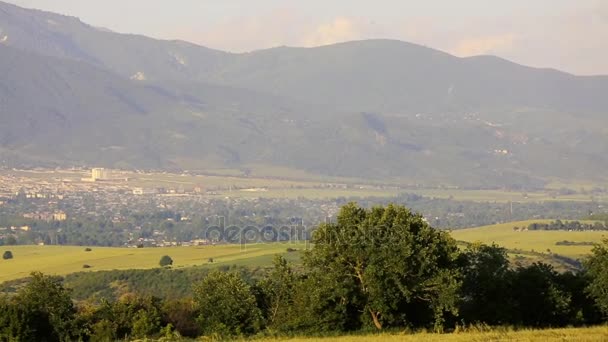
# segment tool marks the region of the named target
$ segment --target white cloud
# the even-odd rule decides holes
[[[310,47],[315,46],[319,46],[354,40],[361,39],[361,33],[357,25],[354,20],[344,17],[337,17],[332,22],[319,25],[314,31],[306,36],[302,41],[302,45]]]
[[[512,49],[516,38],[515,34],[511,33],[505,34],[470,38],[466,38],[458,42],[449,52],[461,57],[478,55],[489,54],[496,54]]]

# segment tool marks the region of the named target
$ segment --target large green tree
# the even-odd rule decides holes
[[[420,324],[433,323],[436,329],[442,329],[445,312],[457,313],[457,294],[460,284],[456,260],[458,252],[455,242],[448,234],[431,228],[420,215],[414,214],[403,206],[394,205],[364,209],[351,202],[342,208],[337,217],[337,222],[322,224],[313,235],[313,249],[305,254],[304,261],[316,283],[314,290],[318,295],[321,322],[326,317],[328,322],[332,322],[344,329],[357,329],[357,322],[364,324],[369,323],[378,328],[409,325],[413,322]],[[430,321],[424,322],[425,317],[429,317]]]
[[[249,285],[245,283],[238,273],[213,271],[204,279],[193,288],[195,302],[199,313],[198,320],[201,325],[202,332],[206,334],[233,335],[247,335],[257,332],[261,326],[261,313],[258,307],[254,296]]]
[[[587,258],[584,262],[585,269],[587,270],[587,274],[591,280],[586,289],[587,293],[594,299],[597,307],[601,310],[604,315],[608,316],[608,240],[604,240],[602,244],[594,247],[592,251],[592,255]]]
[[[494,245],[489,246],[477,243],[470,245],[458,258],[463,276],[463,281],[461,292],[460,316],[466,323],[483,322],[493,325],[510,323],[512,310],[511,311],[512,302],[507,294],[510,292],[510,278],[509,261],[505,249]]]
[[[30,328],[38,333],[41,328],[46,329],[49,325],[51,330],[45,333],[48,337],[44,340],[49,340],[72,341],[78,334],[78,329],[75,325],[75,318],[76,310],[71,299],[69,290],[63,287],[61,283],[61,278],[43,275],[42,273],[34,272],[31,276],[29,283],[19,291],[14,299],[14,303],[24,311],[42,318],[35,321],[36,326]],[[39,324],[43,325],[41,327],[37,326]]]

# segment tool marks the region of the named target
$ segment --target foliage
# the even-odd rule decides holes
[[[169,266],[173,264],[173,260],[170,256],[166,255],[162,256],[159,262],[159,265],[162,267]]]
[[[5,251],[3,254],[3,258],[4,260],[13,259],[13,253],[10,251]]]
[[[372,324],[377,328],[406,325],[415,320],[425,321],[426,316],[437,330],[442,328],[444,312],[457,313],[456,294],[460,284],[458,270],[454,267],[457,254],[456,243],[445,233],[433,229],[418,215],[413,214],[405,207],[393,205],[366,210],[352,203],[341,208],[336,222],[321,225],[313,237],[314,248],[304,256],[305,266],[309,268],[312,277],[320,284],[319,291],[324,291],[331,304],[323,304],[332,306],[330,313],[338,327],[353,329]]]
[[[40,273],[32,273],[29,283],[24,287],[11,299],[4,298],[0,300],[0,323],[0,339],[22,341],[34,340],[49,341],[70,341],[80,334],[74,322],[76,312],[69,292],[61,284],[61,279],[44,275]]]
[[[556,230],[579,231],[603,231],[608,230],[608,228],[605,224],[601,222],[587,223],[582,223],[578,221],[570,221],[562,222],[561,220],[557,220],[549,223],[531,223],[528,227],[529,230]]]
[[[505,295],[511,290],[509,283],[509,262],[505,249],[494,245],[489,246],[478,243],[474,243],[468,246],[466,250],[459,256],[459,265],[464,278],[461,290],[461,297],[460,312],[465,322],[484,322],[492,325],[509,324],[510,304],[509,297]]]
[[[245,283],[237,273],[226,273],[218,271],[212,271],[204,280],[194,286],[194,299],[197,305],[198,319],[202,332],[206,334],[233,335],[245,335],[257,332],[261,327],[261,313],[256,304],[256,300],[249,285]]]
[[[608,240],[604,240],[603,244],[595,246],[593,249],[592,255],[585,260],[584,265],[591,280],[586,290],[589,295],[594,299],[598,308],[602,311],[604,315],[608,316],[608,291],[606,290],[608,287]]]
[[[297,327],[297,316],[303,313],[302,308],[296,304],[296,297],[300,294],[298,286],[302,281],[289,264],[285,258],[277,255],[274,260],[274,266],[267,276],[262,279],[254,288],[257,295],[258,306],[262,311],[266,324],[269,329],[280,331],[288,331]]]

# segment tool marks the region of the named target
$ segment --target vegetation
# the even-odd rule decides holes
[[[513,222],[460,230],[455,230],[451,232],[452,237],[459,241],[474,242],[481,242],[487,244],[497,243],[506,248],[513,254],[530,254],[530,252],[547,256],[551,256],[555,254],[574,259],[582,259],[591,253],[593,246],[578,244],[574,245],[560,244],[555,243],[567,240],[573,242],[589,242],[600,243],[606,236],[606,232],[602,231],[576,231],[558,230],[536,231],[521,229],[527,227],[531,224],[548,224],[553,221],[547,220],[530,220],[526,221]],[[582,223],[589,224],[593,224],[593,221],[583,221]]]
[[[161,267],[170,266],[173,264],[173,260],[170,256],[166,255],[162,256],[159,262],[159,264]]]
[[[603,223],[598,221],[591,223],[582,223],[578,221],[572,221],[562,222],[561,220],[557,220],[549,223],[532,223],[526,228],[529,230],[555,230],[578,231],[604,231],[608,230],[608,227]]]
[[[5,251],[3,254],[3,259],[6,260],[13,259],[13,255],[11,251]]]
[[[90,252],[84,252],[81,246],[15,246],[11,248],[13,254],[19,256],[9,262],[0,263],[0,282],[18,279],[27,277],[30,272],[41,270],[41,262],[44,262],[44,272],[55,275],[65,275],[82,271],[82,264],[89,264],[94,271],[115,270],[148,269],[157,268],[161,257],[169,252],[174,260],[172,267],[178,269],[193,266],[229,267],[235,264],[255,267],[272,266],[273,254],[285,255],[289,260],[298,261],[302,252],[286,253],[287,246],[295,246],[300,250],[306,249],[306,243],[270,243],[268,244],[227,245],[161,248],[117,248],[99,247]],[[212,265],[208,262],[210,258],[214,259]]]
[[[262,334],[278,336],[344,334],[397,329],[409,331],[428,329],[438,332],[459,332],[448,337],[456,339],[471,327],[482,327],[471,336],[493,336],[489,326],[509,326],[535,328],[595,325],[603,322],[608,312],[608,300],[604,290],[608,284],[608,243],[594,248],[593,253],[585,262],[585,272],[559,274],[549,264],[537,263],[527,266],[512,266],[503,247],[474,243],[460,251],[449,234],[432,228],[421,217],[398,205],[367,209],[349,203],[341,209],[336,221],[323,224],[314,234],[312,248],[304,252],[302,264],[294,265],[281,256],[275,256],[273,267],[256,272],[236,267],[230,268],[175,270],[160,268],[147,271],[99,272],[89,286],[94,288],[103,282],[112,284],[113,296],[90,296],[75,303],[71,300],[81,296],[67,289],[85,278],[70,276],[64,280],[34,272],[26,284],[16,284],[12,292],[0,300],[0,320],[7,328],[0,331],[0,339],[22,341],[44,336],[53,341],[164,338],[208,336],[216,338],[247,337]],[[160,284],[162,298],[145,291],[152,284]],[[120,281],[134,277],[133,282]],[[514,336],[523,333],[505,332]],[[179,285],[182,291],[173,291]]]

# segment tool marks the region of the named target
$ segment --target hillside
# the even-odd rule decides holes
[[[541,188],[548,179],[603,181],[608,162],[606,133],[608,105],[608,76],[580,77],[553,70],[528,68],[491,56],[460,58],[415,44],[386,40],[359,41],[314,48],[277,48],[242,54],[227,53],[179,41],[165,41],[97,29],[71,17],[0,3],[0,166],[94,165],[123,168],[188,169],[199,170],[223,168],[240,169],[279,167],[318,175],[369,178],[428,185],[445,184],[473,187]]]
[[[495,244],[506,249],[512,264],[525,266],[536,262],[540,262],[552,265],[557,271],[580,271],[582,261],[590,255],[595,245],[600,243],[606,239],[608,231],[577,231],[555,230],[528,230],[529,225],[533,223],[549,224],[554,220],[529,220],[465,229],[451,231],[451,235],[463,249],[468,243],[482,243],[488,245]],[[596,221],[581,221],[581,223],[592,224]]]

